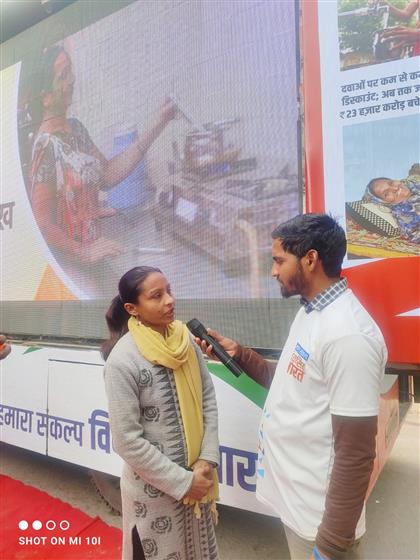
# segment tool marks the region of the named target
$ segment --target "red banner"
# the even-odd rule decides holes
[[[336,215],[344,215],[348,207],[346,193],[339,198],[337,191],[345,189],[345,174],[342,170],[346,163],[345,142],[344,136],[355,124],[360,127],[391,124],[395,127],[400,117],[384,104],[356,110],[351,106],[356,118],[343,122],[347,115],[345,111],[333,111],[342,102],[349,103],[350,96],[344,98],[344,93],[363,88],[371,76],[371,86],[392,81],[391,71],[397,76],[395,80],[419,78],[414,72],[408,73],[412,60],[393,60],[380,64],[373,58],[359,59],[349,74],[346,67],[355,55],[348,46],[342,47],[344,32],[343,20],[348,28],[351,15],[339,13],[339,5],[335,2],[321,4],[317,1],[303,0],[301,36],[303,64],[304,138],[306,182],[306,212],[331,212]],[[420,257],[411,255],[420,253],[420,248],[415,242],[406,243],[412,250],[400,255],[394,248],[383,250],[372,248],[371,238],[376,241],[378,234],[367,232],[369,245],[359,247],[359,257],[361,261],[347,259],[344,273],[348,278],[351,287],[382,329],[388,346],[390,362],[420,363],[420,318],[419,313]],[[336,159],[342,163],[334,163],[336,169],[342,172],[342,178],[327,174],[327,167],[334,170],[331,160],[336,149]],[[377,99],[373,88],[368,94],[358,95],[364,99]],[[338,146],[326,143],[326,134],[337,139]],[[331,50],[337,49],[333,56],[321,58],[328,48],[328,42]],[[375,115],[368,119],[363,116],[369,112],[385,111],[384,115]],[[358,84],[342,84],[350,74],[352,82],[362,77]],[[351,102],[358,102],[358,97],[352,96]],[[367,11],[365,22],[372,16]],[[389,238],[383,237],[385,248]],[[385,255],[399,256],[403,258],[392,258]],[[370,161],[366,160],[365,167],[369,167]],[[349,221],[346,215],[347,231]]]

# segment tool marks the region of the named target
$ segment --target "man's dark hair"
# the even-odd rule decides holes
[[[301,259],[311,249],[316,250],[318,254],[325,273],[329,277],[336,277],[340,276],[342,264],[346,251],[346,239],[344,230],[335,219],[328,215],[324,214],[314,214],[311,213],[298,215],[275,228],[271,234],[273,239],[281,239],[283,249]]]

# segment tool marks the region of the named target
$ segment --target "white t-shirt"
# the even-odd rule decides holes
[[[304,539],[314,540],[324,512],[326,496],[334,460],[334,452],[331,414],[356,417],[374,416],[378,414],[380,387],[387,358],[386,346],[379,328],[349,288],[329,305],[320,311],[314,310],[308,314],[302,307],[297,314],[282,352],[266,402],[260,427],[260,437],[257,470],[257,498],[276,511],[284,523]],[[356,530],[357,539],[365,532],[364,508]]]

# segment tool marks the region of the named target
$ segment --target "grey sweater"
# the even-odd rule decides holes
[[[181,499],[188,491],[192,483],[193,473],[187,469],[185,438],[179,408],[172,371],[147,361],[141,354],[129,332],[118,341],[107,360],[104,372],[105,386],[108,399],[110,425],[114,449],[131,469],[136,479],[140,479],[177,500]],[[213,383],[200,350],[191,337],[198,358],[203,388],[204,433],[200,458],[216,463],[219,463],[219,453],[217,407]]]

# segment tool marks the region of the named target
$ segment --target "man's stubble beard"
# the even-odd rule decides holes
[[[299,296],[303,296],[303,294],[306,290],[307,283],[304,276],[303,269],[299,261],[295,275],[289,280],[289,284],[290,288],[287,288],[279,282],[281,291],[282,297],[287,298],[298,295]]]

